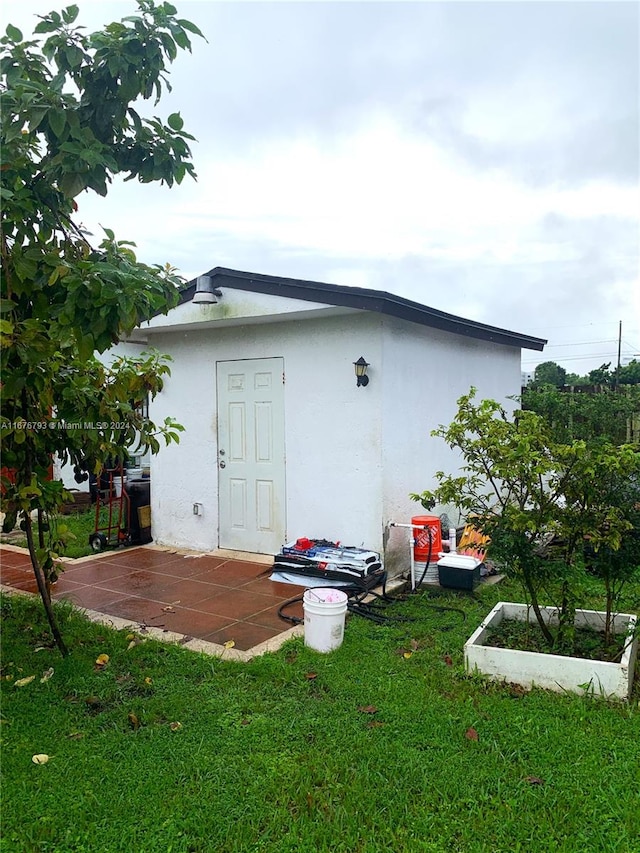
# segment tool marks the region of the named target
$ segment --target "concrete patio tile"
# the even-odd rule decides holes
[[[129,624],[147,626],[159,639],[166,635],[176,642],[185,635],[219,650],[231,638],[239,655],[256,646],[265,651],[275,639],[291,631],[291,625],[278,617],[278,606],[303,593],[303,587],[269,581],[269,557],[254,561],[225,555],[190,556],[147,547],[122,549],[78,562],[67,561],[66,570],[51,590],[55,600],[66,600],[89,612],[90,617],[121,626]],[[7,586],[38,594],[28,556],[2,547],[0,553],[3,581]],[[286,612],[302,616],[301,605],[294,605]],[[231,660],[233,650],[224,650]]]
[[[59,590],[56,583],[53,593],[53,597],[57,600],[66,600],[79,607],[108,613],[111,603],[124,598],[123,594],[110,590],[106,590],[96,586],[73,584]]]
[[[278,603],[280,601],[269,596],[246,592],[241,589],[226,589],[225,591],[199,603],[192,606],[201,611],[227,616],[233,619],[240,620],[247,619],[254,614],[261,612]]]
[[[70,579],[64,572],[59,575],[58,579],[51,587],[51,592],[52,596],[56,596],[60,593],[63,593],[67,591],[76,591],[87,586],[86,584]]]
[[[228,591],[226,587],[218,586],[208,583],[194,580],[190,578],[184,579],[172,579],[170,602],[175,601],[179,601],[180,605],[184,607],[196,607],[198,603],[207,600],[222,591],[224,592]],[[167,576],[162,576],[165,580]]]
[[[279,598],[283,598],[288,599],[303,595],[305,587],[292,584],[289,584],[270,580],[268,575],[253,580],[242,586],[243,590],[269,595]]]
[[[171,591],[180,586],[185,581],[173,577],[143,570],[131,572],[125,575],[102,580],[99,585],[103,588],[116,591],[123,594],[150,598],[156,600],[164,600],[165,594],[169,594],[174,597]]]
[[[234,619],[209,613],[205,613],[178,606],[174,606],[172,611],[163,612],[164,628],[170,631],[201,638],[205,635],[219,630],[233,623]]]
[[[10,582],[11,587],[17,589],[27,592],[39,594],[37,583],[34,575],[32,572],[30,577],[25,575],[24,579]]]
[[[228,561],[211,558],[211,562],[203,563],[208,558],[194,558],[190,559],[185,557],[178,561],[173,561],[168,563],[155,566],[152,568],[156,573],[179,578],[195,578],[201,576],[207,577]]]
[[[257,563],[249,563],[237,562],[230,561],[221,567],[210,572],[206,571],[194,576],[195,579],[199,579],[204,576],[213,583],[235,588],[246,584],[251,581],[255,580],[264,570],[264,566]]]
[[[228,567],[233,569],[233,572],[237,575],[252,576],[256,577],[270,568],[262,562],[255,561],[233,560],[228,560]]]
[[[92,584],[96,584],[119,577],[126,576],[131,570],[124,566],[110,563],[106,561],[97,561],[79,565],[65,564],[65,574],[68,579],[78,583]]]
[[[207,641],[223,645],[227,642],[233,641],[236,649],[245,651],[269,639],[274,636],[273,630],[247,622],[237,621],[221,629],[203,637]]]
[[[288,627],[292,627],[292,625],[281,618],[278,614],[278,609],[286,602],[281,603],[258,613],[251,615],[247,621],[265,628],[285,630]],[[285,615],[292,617],[303,618],[303,611],[302,602],[298,602],[289,606],[285,610]]]
[[[25,580],[34,578],[33,570],[31,566],[23,568],[19,567],[7,567],[3,566],[0,572],[0,582],[11,585]]]
[[[147,569],[158,568],[162,566],[166,566],[171,563],[179,563],[184,561],[184,555],[179,554],[169,551],[162,551],[148,548],[142,547],[124,548],[117,551],[109,552],[108,556],[102,557],[98,562],[107,562],[111,564],[138,569]]]
[[[125,597],[116,600],[109,603],[109,615],[113,615],[143,624],[148,624],[158,627],[165,627],[170,628],[170,625],[165,625],[167,618],[167,612],[163,609],[168,606],[160,602],[137,597]]]
[[[218,569],[224,565],[230,562],[228,557],[218,557],[208,554],[199,555],[195,554],[182,555],[182,560],[184,564],[192,565],[200,572],[205,572]]]
[[[30,556],[27,554],[11,551],[3,548],[1,552],[0,563],[1,568],[18,567],[31,567],[31,563]]]

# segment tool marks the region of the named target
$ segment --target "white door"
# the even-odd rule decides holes
[[[219,525],[219,542],[221,548],[259,553],[277,553],[285,541],[285,457],[284,434],[284,362],[282,358],[259,359],[217,362]]]

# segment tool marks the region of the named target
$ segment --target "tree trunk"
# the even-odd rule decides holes
[[[555,640],[555,643],[558,648],[564,648],[565,628],[573,623],[572,615],[570,608],[567,584],[565,580],[562,585],[562,597],[558,621],[558,628]]]
[[[67,656],[69,652],[63,639],[57,624],[53,610],[48,585],[38,561],[33,536],[33,530],[31,518],[28,510],[25,514],[25,521],[27,541],[32,564],[38,587],[45,611],[53,637],[58,648],[63,657]]]
[[[605,636],[604,638],[605,648],[607,648],[612,641],[613,627],[613,612],[615,597],[611,579],[607,576],[605,578],[606,600]]]
[[[31,561],[41,598],[54,640],[63,658],[69,654],[56,621],[52,606],[48,580],[45,576],[39,562],[34,541],[32,520],[30,512],[27,508],[24,513],[26,535]],[[33,456],[32,449],[28,443],[25,455],[25,464],[22,473],[25,484],[31,483],[33,468]],[[38,507],[38,539],[40,548],[44,548],[43,514],[42,509]],[[22,405],[24,418],[28,421],[29,408],[26,388],[22,389]]]
[[[536,590],[527,570],[523,566],[523,578],[531,599],[531,603],[537,622],[542,633],[550,648],[554,646],[554,638],[545,621],[540,609]]]

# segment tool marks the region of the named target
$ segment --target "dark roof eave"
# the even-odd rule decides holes
[[[320,302],[382,314],[406,321],[452,333],[514,347],[542,351],[547,340],[518,333],[459,317],[386,292],[356,287],[351,287],[237,271],[216,266],[206,274],[214,279],[216,288],[232,288],[307,301]],[[180,294],[179,304],[191,301],[195,292],[195,279]]]

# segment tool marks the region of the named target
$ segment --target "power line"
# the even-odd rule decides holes
[[[614,344],[617,343],[617,339],[606,339],[608,340],[590,341],[582,341],[566,343],[558,344],[545,344],[545,350],[551,348],[575,346],[592,345],[612,343]]]
[[[563,361],[594,359],[605,358],[614,358],[615,356],[613,349],[606,352],[594,353],[586,353],[580,356],[576,355],[572,356],[563,356],[561,355],[555,356]],[[522,363],[529,364],[536,364],[552,360],[553,358],[546,359],[544,356],[539,357],[529,356],[527,357],[523,356]],[[632,347],[627,347],[626,344],[622,354],[625,358],[633,358],[640,357],[640,352],[634,351]]]
[[[546,325],[537,327],[529,326],[527,323],[527,328],[533,331],[537,330],[548,329],[546,330],[565,328],[583,328],[601,324],[595,321],[591,323],[579,324],[572,324],[556,326],[550,326]]]
[[[594,322],[579,324],[571,324],[555,326],[546,325],[537,327],[527,325],[527,328],[532,331],[546,330],[548,331],[556,329],[565,329],[569,328],[574,329],[590,327],[597,325],[602,330],[603,323],[600,321],[592,321]],[[635,330],[640,327],[632,326],[631,329]],[[626,324],[624,324],[625,328]]]
[[[562,362],[569,361],[600,359],[609,359],[612,363],[615,359],[615,353],[607,353],[603,354],[593,354],[582,356],[564,357],[560,360],[564,361]],[[540,359],[533,361],[526,361],[521,362],[522,366],[539,365],[537,364],[543,363]]]

